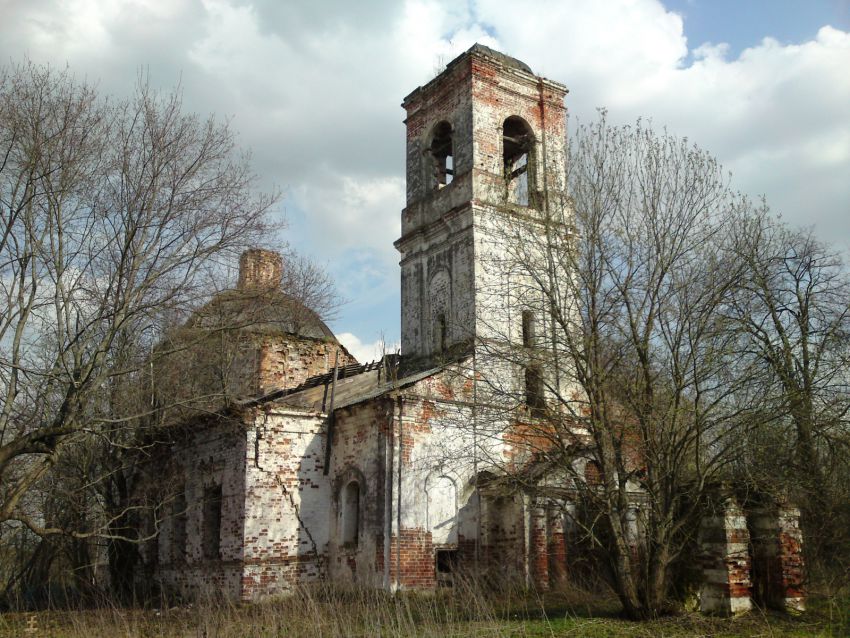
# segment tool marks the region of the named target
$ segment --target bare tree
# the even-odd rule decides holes
[[[165,323],[205,298],[222,268],[246,246],[262,242],[270,230],[269,211],[277,195],[255,195],[255,181],[246,156],[239,153],[229,125],[183,113],[179,92],[159,95],[142,80],[131,100],[109,100],[65,72],[26,63],[3,70],[0,80],[0,398],[0,522],[16,521],[39,535],[66,534],[79,539],[98,535],[127,536],[127,525],[112,517],[68,525],[51,517],[30,498],[57,467],[81,450],[93,454],[95,444],[115,450],[128,443],[126,429],[138,427],[150,405],[114,403],[140,378]],[[119,474],[100,474],[82,484],[119,482]]]
[[[750,203],[730,190],[728,177],[713,157],[684,140],[656,131],[639,121],[635,126],[610,127],[603,113],[595,125],[579,127],[570,149],[568,185],[550,191],[539,210],[507,205],[494,226],[503,250],[501,267],[516,299],[542,319],[532,343],[517,344],[515,328],[501,340],[517,346],[481,345],[515,370],[525,370],[524,382],[514,386],[509,403],[524,410],[528,461],[559,469],[566,487],[595,515],[582,523],[594,542],[605,547],[615,588],[629,617],[647,618],[667,609],[673,566],[688,546],[710,487],[724,476],[737,448],[749,408],[744,397],[754,391],[754,366],[733,359],[738,338],[726,323],[731,298],[747,267],[732,248],[732,220],[749,209]],[[536,476],[514,462],[506,470]],[[547,401],[534,400],[541,390]]]
[[[764,489],[791,490],[803,507],[807,536],[828,562],[837,559],[835,542],[847,542],[846,521],[838,520],[848,500],[847,486],[839,477],[846,476],[850,449],[848,418],[850,404],[850,276],[839,255],[810,232],[791,228],[770,216],[765,206],[759,212],[737,220],[734,238],[734,253],[746,264],[746,273],[732,298],[730,318],[740,334],[739,359],[758,369],[761,386],[761,421],[742,460],[741,470]],[[845,546],[842,556],[846,562],[849,549]]]

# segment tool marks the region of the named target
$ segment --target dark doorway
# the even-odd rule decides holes
[[[438,586],[445,586],[450,587],[454,585],[453,578],[457,571],[458,561],[458,549],[438,549],[435,556],[436,564],[436,577]]]

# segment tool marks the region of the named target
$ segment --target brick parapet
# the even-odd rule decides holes
[[[278,335],[261,338],[257,344],[258,351],[257,384],[259,394],[265,394],[275,390],[295,388],[304,383],[308,378],[333,371],[335,361],[340,368],[358,362],[350,354],[335,341],[307,338],[290,335]]]

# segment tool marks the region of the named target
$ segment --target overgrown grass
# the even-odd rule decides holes
[[[619,617],[619,605],[609,596],[574,590],[551,593],[543,597],[517,590],[486,594],[470,584],[460,584],[453,589],[429,593],[404,593],[394,596],[381,591],[320,586],[305,589],[293,595],[254,605],[239,605],[210,601],[204,604],[157,609],[128,609],[115,607],[87,610],[8,614],[0,618],[0,636],[49,636],[58,638],[129,637],[149,638],[326,637],[389,637],[416,636],[442,638],[571,636],[592,638],[611,637],[695,637],[767,636],[771,637],[850,636],[850,598],[813,599],[812,610],[798,617],[756,612],[732,619],[708,618],[693,613],[643,623],[629,622]]]

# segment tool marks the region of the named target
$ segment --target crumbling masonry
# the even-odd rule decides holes
[[[276,254],[254,249],[243,256],[237,288],[217,296],[173,340],[196,339],[182,366],[157,372],[159,393],[227,396],[225,407],[186,415],[175,441],[159,461],[167,484],[161,532],[146,554],[163,588],[193,598],[209,590],[239,600],[253,600],[323,578],[385,588],[429,588],[449,583],[460,568],[521,581],[543,590],[569,578],[571,506],[566,497],[548,498],[493,488],[498,467],[525,460],[522,431],[482,415],[486,386],[479,380],[499,378],[526,399],[516,418],[528,419],[546,399],[541,380],[558,384],[548,369],[508,369],[490,360],[477,346],[499,335],[526,348],[545,330],[548,313],[533,301],[500,292],[493,283],[510,279],[499,258],[503,249],[492,230],[506,210],[532,218],[544,206],[564,205],[548,195],[565,184],[565,86],[534,75],[525,64],[478,44],[451,62],[438,77],[405,97],[407,140],[407,198],[400,239],[402,353],[373,364],[359,365],[316,316],[279,291],[281,260]],[[755,519],[749,532],[743,515],[730,500],[721,513],[704,521],[702,543],[707,580],[702,592],[706,611],[733,613],[746,608],[752,592],[751,565],[770,575],[761,596],[799,607],[799,535],[793,510],[781,507]],[[239,333],[221,346],[220,327],[235,323]],[[218,337],[218,350],[203,335]],[[750,533],[759,535],[750,549]]]

